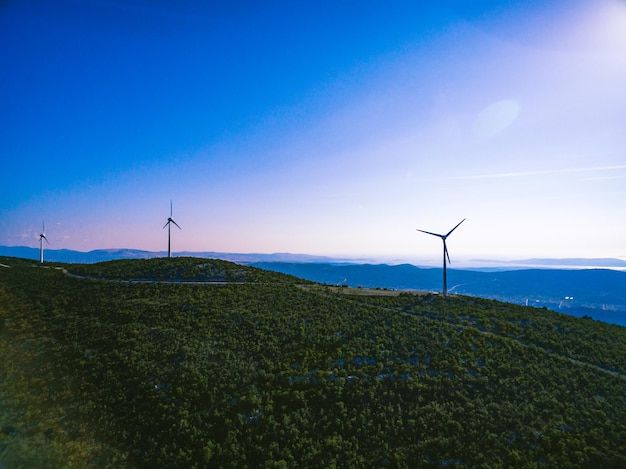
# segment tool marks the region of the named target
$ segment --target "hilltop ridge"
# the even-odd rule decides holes
[[[72,264],[65,267],[68,272],[74,275],[109,280],[144,281],[163,281],[207,283],[216,282],[226,283],[237,282],[243,283],[254,282],[294,283],[298,282],[303,283],[309,282],[290,275],[268,270],[264,271],[256,268],[218,259],[210,259],[191,257],[176,257],[174,261],[168,258],[155,258],[130,260],[126,259],[109,261],[90,264]]]

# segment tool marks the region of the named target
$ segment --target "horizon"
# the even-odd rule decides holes
[[[415,256],[411,257],[376,255],[363,255],[359,256],[351,255],[320,255],[301,252],[288,252],[284,251],[270,252],[237,252],[205,251],[172,251],[172,257],[189,257],[211,258],[206,255],[214,254],[216,259],[229,260],[236,263],[263,262],[294,263],[322,263],[366,265],[411,265],[416,267],[442,269],[441,259],[430,257],[423,257]],[[571,270],[582,269],[606,269],[620,271],[626,271],[626,259],[618,258],[496,258],[485,259],[461,257],[448,264],[448,269],[465,270],[479,269],[514,270],[541,269]],[[99,253],[120,253],[120,257],[112,257],[108,260],[137,259],[142,259],[133,257],[124,257],[124,252],[133,253],[144,253],[153,257],[167,257],[167,250],[149,250],[130,248],[107,248],[84,251],[62,248],[60,249],[45,249],[45,252],[51,251],[57,253],[65,251],[85,255],[95,255]],[[2,248],[13,249],[27,249],[32,251],[32,259],[39,258],[39,247],[25,246],[6,246],[0,245],[0,253]],[[72,263],[77,261],[58,261],[52,260],[49,262],[67,262]],[[97,262],[93,260],[87,263]]]
[[[5,155],[4,180],[0,190],[0,245],[37,247],[43,221],[50,248],[88,251],[129,244],[150,252],[167,250],[167,230],[162,229],[170,213],[182,230],[172,231],[172,251],[250,253],[291,252],[333,257],[441,259],[441,241],[415,230],[446,233],[462,219],[468,218],[446,241],[454,265],[464,259],[601,258],[626,259],[626,219],[622,201],[626,199],[626,87],[626,3],[622,0],[552,0],[531,6],[517,0],[466,3],[450,0],[427,6],[405,1],[383,6],[358,3],[295,5],[281,0],[264,5],[216,5],[166,1],[153,5],[140,0],[80,3],[62,0],[53,5],[5,1],[0,8],[0,66],[7,71],[0,92],[2,102],[0,151]]]

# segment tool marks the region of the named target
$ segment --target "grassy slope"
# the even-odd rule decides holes
[[[21,466],[198,467],[208,464],[227,466],[324,466],[333,465],[488,466],[496,460],[516,466],[620,466],[626,460],[626,329],[545,311],[470,298],[441,299],[430,295],[365,296],[340,294],[326,287],[304,286],[295,278],[214,260],[184,258],[110,262],[84,266],[58,265],[79,276],[106,279],[150,279],[236,282],[228,285],[134,284],[70,277],[61,270],[11,258],[0,258],[0,285],[0,465]]]

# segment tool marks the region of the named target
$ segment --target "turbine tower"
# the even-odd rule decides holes
[[[163,229],[166,227],[168,228],[168,258],[171,258],[171,224],[173,224],[181,230],[183,229],[173,220],[172,215],[172,201],[170,201],[170,217],[168,217],[167,222],[164,226]]]
[[[39,236],[40,252],[40,263],[44,263],[44,246],[43,241],[45,240],[49,245],[49,243],[45,235],[45,222],[42,222],[42,232]]]
[[[464,219],[460,222],[445,235],[430,232],[418,229],[416,230],[418,231],[438,237],[442,239],[443,243],[443,288],[442,293],[444,297],[447,297],[448,290],[447,289],[447,263],[450,263],[450,257],[447,249],[446,240],[449,235],[462,223],[466,220]]]

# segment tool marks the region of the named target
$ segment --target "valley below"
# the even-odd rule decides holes
[[[514,304],[543,308],[580,317],[584,316],[610,323],[626,326],[626,272],[606,269],[535,269],[513,270],[468,270],[448,269],[448,293],[493,299]],[[442,270],[437,268],[422,268],[407,264],[399,265],[371,264],[271,262],[256,262],[249,265],[293,275],[324,284],[368,288],[380,288],[403,291],[421,291],[440,292],[442,287]]]

